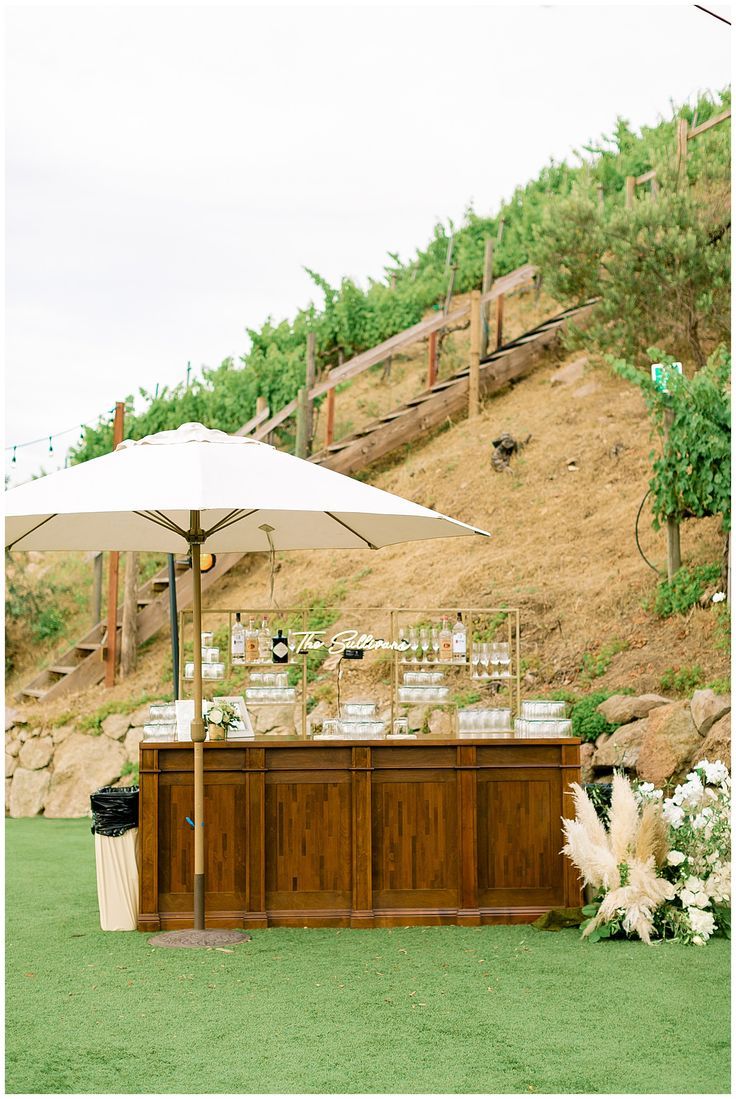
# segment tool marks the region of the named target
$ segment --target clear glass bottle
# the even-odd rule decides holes
[[[267,617],[263,616],[258,638],[258,659],[260,663],[271,663],[272,659],[272,640]]]
[[[440,663],[451,663],[453,659],[453,636],[451,630],[449,629],[447,617],[445,615],[442,620],[442,627],[439,634],[440,647],[439,656]]]
[[[289,650],[288,647],[288,638],[284,636],[281,628],[279,628],[276,636],[272,638],[271,644],[272,646],[272,662],[276,664],[284,664],[288,663]]]
[[[452,658],[454,663],[460,663],[465,664],[467,660],[467,628],[462,620],[462,614],[458,610],[457,619],[452,628]]]
[[[241,621],[241,616],[240,612],[236,612],[235,622],[232,627],[231,636],[231,661],[232,665],[241,665],[245,664],[245,629]]]
[[[255,626],[253,618],[250,618],[248,627],[245,632],[245,649],[246,663],[250,664],[257,663],[259,659],[259,636],[258,631]]]

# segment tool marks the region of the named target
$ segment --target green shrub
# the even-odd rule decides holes
[[[720,578],[720,566],[717,564],[697,566],[691,569],[684,566],[680,568],[671,581],[665,580],[659,583],[650,606],[659,618],[666,618],[674,614],[684,614],[697,603],[706,589]]]
[[[605,674],[609,667],[614,656],[623,651],[627,650],[629,646],[628,642],[623,640],[614,640],[603,645],[596,654],[584,653],[582,658],[581,673],[583,681],[589,681]]]
[[[698,664],[692,666],[684,666],[678,669],[670,668],[663,673],[660,683],[662,692],[686,696],[690,695],[696,690],[702,687],[704,683],[704,671]]]
[[[632,693],[630,688],[621,688],[615,691],[599,691],[580,697],[569,691],[558,691],[548,696],[552,700],[564,701],[570,704],[570,717],[572,721],[572,735],[588,742],[595,741],[602,733],[612,734],[620,725],[607,722],[603,716],[597,712],[597,707],[614,694],[628,694]]]

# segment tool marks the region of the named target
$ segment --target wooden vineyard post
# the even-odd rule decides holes
[[[138,611],[137,598],[139,567],[138,553],[134,551],[126,551],[122,626],[120,672],[123,679],[130,675],[135,668],[137,661],[137,615]]]
[[[596,186],[599,207],[603,210],[604,204],[604,189],[602,183],[597,183]]]
[[[659,193],[659,184],[656,176],[656,172],[653,172],[650,183],[651,191],[651,198],[655,203],[658,199]]]
[[[95,626],[101,621],[102,613],[102,593],[103,571],[103,553],[99,552],[94,555],[93,564],[93,586],[92,609],[92,625]]]
[[[470,316],[470,348],[468,402],[468,418],[475,418],[480,412],[479,384],[480,346],[481,341],[480,292],[475,290],[471,293]]]
[[[627,176],[625,182],[625,208],[630,209],[633,207],[634,201],[635,188],[636,180],[634,176]]]
[[[668,516],[666,521],[667,537],[667,563],[668,579],[670,583],[681,566],[680,527],[677,519]],[[674,419],[674,412],[670,409],[666,409],[664,414],[665,434],[665,448],[669,435],[669,431]]]
[[[504,296],[502,293],[496,300],[496,314],[495,318],[496,332],[496,351],[503,345],[503,325],[504,303]]]
[[[326,399],[326,417],[324,446],[327,447],[331,446],[334,440],[335,401],[335,386],[328,391]]]
[[[428,339],[428,358],[427,381],[427,389],[431,389],[437,381],[437,330],[430,332]]]
[[[106,665],[105,674],[105,687],[114,687],[117,661],[117,611],[119,576],[119,551],[111,551],[109,557],[108,596],[107,605],[107,644],[105,658]],[[116,402],[113,425],[113,451],[123,439],[125,406],[123,402]]]
[[[296,456],[305,459],[307,456],[307,436],[308,400],[306,387],[301,387],[298,393],[296,415],[296,433],[295,452]]]
[[[308,397],[315,383],[315,333],[311,331],[307,333],[306,370],[305,384],[307,395],[306,422],[306,453],[302,456],[306,457],[311,452],[313,435],[314,402]]]
[[[493,240],[489,236],[485,243],[484,262],[482,286],[482,295],[488,293],[492,287],[493,279],[493,251],[494,247]],[[483,307],[482,314],[482,320],[480,354],[482,359],[487,355],[489,336],[489,319],[490,303],[486,303]]]
[[[687,180],[687,161],[688,151],[687,147],[688,139],[688,120],[679,118],[677,126],[677,175],[679,183],[681,170],[684,168],[684,175],[685,183]]]

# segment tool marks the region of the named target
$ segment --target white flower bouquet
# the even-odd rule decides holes
[[[566,843],[563,850],[580,871],[585,883],[598,890],[597,900],[582,910],[588,918],[582,933],[593,941],[621,933],[636,934],[648,944],[653,937],[670,938],[702,946],[715,932],[730,933],[730,805],[731,779],[724,763],[702,760],[668,799],[649,782],[633,787],[625,776],[615,774],[608,831],[582,787],[572,784],[577,818],[563,821]]]
[[[236,726],[240,719],[240,713],[232,703],[221,700],[207,708],[206,719],[209,729],[209,740],[226,739],[228,731]]]

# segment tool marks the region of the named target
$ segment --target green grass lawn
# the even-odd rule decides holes
[[[88,822],[36,819],[6,821],[6,1089],[10,1092],[131,1092],[135,1093],[380,1092],[726,1092],[729,1088],[729,943],[717,939],[704,948],[628,943],[582,944],[576,931],[546,933],[523,927],[401,929],[365,931],[275,930],[253,932],[253,940],[228,952],[153,949],[139,933],[102,933],[98,923],[93,842]]]

